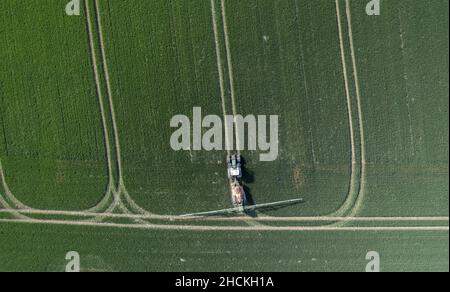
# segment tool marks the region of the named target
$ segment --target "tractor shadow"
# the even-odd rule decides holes
[[[245,158],[241,158],[242,179],[243,187],[246,195],[247,205],[250,206],[256,205],[256,204],[253,197],[251,187],[250,189],[249,184],[251,184],[255,182],[255,176],[254,172],[247,167]],[[258,215],[256,211],[254,210],[248,210],[244,212],[249,216],[252,217],[257,217]]]

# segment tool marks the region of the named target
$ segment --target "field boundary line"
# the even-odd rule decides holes
[[[12,211],[7,213],[11,214],[11,215],[16,218],[25,219],[30,219],[29,217],[25,216],[22,214],[16,211],[16,209],[12,209],[11,208],[7,201],[5,200],[1,194],[0,195],[0,206],[5,206],[3,207],[10,208],[11,210]],[[30,210],[32,209],[28,209],[26,210]]]
[[[235,90],[234,74],[232,58],[231,48],[229,36],[227,16],[226,13],[226,5],[225,0],[221,0],[221,8],[223,28],[226,54],[230,87],[230,92],[232,105],[232,109],[234,117],[238,116],[237,115],[236,95]],[[239,127],[235,127],[236,131],[236,148],[239,155],[241,154],[240,146],[244,147],[245,141],[241,146]]]
[[[235,115],[237,114],[237,110],[235,96],[235,87],[233,69],[231,49],[229,37],[228,24],[226,13],[226,5],[225,0],[221,0],[221,6],[222,18],[224,34],[225,46],[227,57],[227,62],[229,75],[230,89],[232,102],[233,114]]]
[[[340,2],[339,0],[335,0],[338,31],[341,61],[343,72],[345,91],[347,103],[347,109],[349,122],[349,126],[351,149],[351,170],[349,190],[346,198],[342,205],[335,211],[330,214],[332,215],[341,216],[349,212],[351,212],[354,205],[361,190],[361,179],[362,173],[360,168],[362,168],[361,158],[357,158],[355,131],[353,108],[350,90],[350,84],[347,63],[346,61],[343,28],[341,16]]]
[[[345,0],[346,6],[346,11],[348,27],[348,35],[350,44],[350,48],[353,70],[354,79],[358,112],[359,127],[360,135],[361,167],[361,171],[360,190],[354,206],[351,211],[350,216],[356,216],[359,212],[362,206],[364,199],[365,195],[366,173],[366,152],[365,135],[362,105],[361,96],[360,84],[357,65],[356,54],[354,43],[352,20],[351,13],[350,0]]]
[[[343,32],[342,23],[341,19],[340,14],[339,0],[336,0],[336,8],[338,28],[339,34],[338,32],[340,46],[341,64],[342,62],[343,71],[346,97],[347,101],[347,108],[349,120],[350,133],[351,137],[352,161],[352,165],[357,164],[356,153],[356,149],[355,134],[353,120],[353,110],[350,91],[350,87],[348,77],[348,71],[346,62],[344,41],[343,38]]]
[[[108,64],[106,60],[106,52],[104,43],[104,39],[102,29],[102,25],[101,18],[99,10],[98,2],[97,0],[93,0],[95,4],[95,11],[98,28],[99,43],[101,52],[101,57],[104,70],[105,78],[105,82],[109,104],[110,111],[113,130],[113,133],[117,155],[116,160],[118,168],[119,176],[119,180],[121,180],[122,170],[120,143],[119,143],[117,126],[113,100],[111,87],[110,80],[109,69]]]
[[[125,213],[130,212],[122,200],[121,196],[122,194],[125,200],[136,213],[151,214],[151,213],[141,207],[132,199],[127,190],[124,181],[123,174],[121,150],[119,135],[119,131],[117,125],[114,103],[111,86],[109,70],[107,59],[102,25],[100,9],[99,8],[98,0],[94,0],[95,6],[95,11],[98,28],[99,39],[102,61],[104,68],[106,86],[109,103],[112,124],[115,144],[116,156],[119,178],[117,193],[117,197],[118,201],[117,204],[113,204],[108,208],[107,212],[112,212],[117,206]]]
[[[120,197],[120,183],[122,170],[121,167],[120,157],[118,156],[120,153],[120,146],[118,146],[117,141],[116,123],[113,104],[112,103],[110,82],[108,66],[106,61],[102,28],[100,17],[98,9],[98,4],[97,0],[93,0],[94,6],[95,19],[97,26],[97,33],[99,44],[100,50],[101,60],[103,67],[103,71],[105,76],[106,94],[107,95],[110,114],[112,126],[113,133],[112,133],[115,145],[116,157],[116,162],[119,182],[115,186],[116,182],[113,179],[113,202],[101,213],[106,213],[113,212],[117,208],[122,205]],[[125,208],[123,208],[124,213],[131,213]],[[98,71],[98,66],[96,61],[96,67]],[[86,8],[89,10],[89,7]],[[107,123],[105,126],[107,127]],[[109,144],[109,138],[108,141]]]
[[[106,193],[100,202],[95,206],[87,210],[87,212],[96,212],[104,208],[108,203],[111,198],[111,196],[114,192],[114,182],[112,166],[111,149],[109,138],[109,134],[104,104],[100,78],[98,70],[97,55],[95,49],[93,29],[89,7],[89,0],[85,0],[85,11],[87,27],[88,33],[89,45],[91,52],[92,68],[94,72],[94,79],[95,81],[98,99],[102,122],[103,128],[105,145],[107,157],[107,163],[109,179],[108,186]]]
[[[221,94],[222,108],[224,119],[227,114],[226,105],[225,98],[226,100],[225,93],[225,86],[222,61],[220,49],[220,43],[217,22],[217,16],[216,9],[215,0],[210,0],[211,4],[212,22],[213,29],[215,41],[216,53],[218,70],[219,78],[220,90]],[[225,125],[225,140],[227,154],[230,155],[231,153],[232,145],[230,143],[231,140],[229,136],[229,132],[228,123],[224,123]]]
[[[444,221],[449,222],[449,216],[398,216],[392,217],[388,216],[378,217],[339,217],[327,216],[317,217],[313,216],[307,217],[281,217],[263,216],[254,218],[250,218],[242,216],[232,217],[185,217],[174,215],[150,215],[128,214],[106,213],[97,213],[73,211],[43,210],[32,210],[26,209],[22,210],[14,209],[0,209],[0,214],[10,213],[14,212],[33,215],[54,215],[69,216],[92,217],[96,216],[101,217],[129,219],[160,219],[184,221],[191,221],[195,220],[204,221],[241,221],[244,219],[251,221],[292,222],[308,221],[312,222],[335,221],[343,221],[345,220],[359,222],[378,222],[392,222],[397,221],[402,222],[411,221],[409,222],[430,221]]]
[[[157,230],[174,230],[205,231],[270,231],[351,231],[372,231],[376,232],[385,231],[393,231],[397,232],[402,231],[411,231],[415,232],[422,231],[449,231],[449,226],[435,226],[413,227],[331,227],[285,227],[263,226],[250,226],[246,227],[230,226],[200,226],[188,225],[144,224],[133,224],[103,223],[83,221],[72,221],[50,220],[41,220],[27,219],[23,220],[17,219],[0,219],[0,223],[39,224],[69,226],[80,226],[103,227],[126,229]]]

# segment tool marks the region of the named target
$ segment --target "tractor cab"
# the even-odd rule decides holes
[[[233,182],[239,181],[242,177],[242,170],[241,165],[242,161],[240,155],[231,155],[227,157],[228,171],[228,175],[229,179]]]

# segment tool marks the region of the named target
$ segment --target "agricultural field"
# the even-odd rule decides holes
[[[54,0],[42,2],[22,0],[18,1],[1,1],[1,76],[0,81],[2,140],[0,153],[3,167],[8,185],[16,197],[25,204],[41,209],[85,209],[96,203],[104,194],[107,182],[104,143],[102,137],[102,127],[95,95],[95,83],[91,75],[92,68],[88,57],[89,51],[84,23],[54,11],[62,1]]]
[[[27,1],[3,0],[0,5],[0,271],[65,271],[67,251],[78,251],[84,271],[364,271],[367,264],[366,254],[372,250],[380,254],[382,271],[448,271],[449,171],[448,0],[381,0],[380,16],[369,16],[366,10],[369,0],[116,0],[80,0],[80,15],[68,15],[65,10],[68,0]],[[248,216],[183,217],[179,215],[231,208],[230,182],[227,176],[226,150],[174,150],[171,146],[173,116],[186,115],[195,123],[194,110],[198,106],[204,115],[278,116],[277,156],[274,161],[261,161],[260,156],[268,151],[243,149],[240,153],[245,160],[243,183],[251,206],[302,198],[302,203],[263,211]],[[248,136],[242,142],[252,144]]]

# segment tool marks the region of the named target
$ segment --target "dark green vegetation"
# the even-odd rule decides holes
[[[214,0],[214,10],[209,0],[157,0],[99,1],[114,112],[107,108],[107,120],[102,123],[89,46],[86,14],[71,18],[64,14],[65,0],[38,2],[5,0],[0,3],[0,159],[9,189],[23,203],[39,209],[81,210],[94,206],[105,194],[108,177],[105,141],[115,150],[112,117],[115,113],[123,170],[123,182],[130,195],[141,207],[158,214],[180,214],[231,207],[224,160],[226,152],[187,151],[175,153],[170,146],[170,119],[177,114],[191,115],[193,106],[201,106],[204,114],[223,115],[222,102],[228,114],[280,115],[280,155],[275,162],[259,162],[259,152],[244,151],[249,175],[246,179],[253,201],[261,203],[304,197],[306,204],[269,213],[275,216],[326,215],[338,210],[338,215],[365,216],[449,216],[448,162],[448,0],[384,0],[380,17],[368,17],[365,12],[366,0],[339,0],[339,15],[333,0],[224,0]],[[364,270],[366,253],[372,249],[380,252],[384,271],[448,270],[448,232],[285,231],[281,232],[207,232],[138,230],[68,226],[24,225],[0,222],[0,270],[63,270],[65,252],[75,250],[81,254],[85,270],[281,270],[295,271]],[[107,83],[99,42],[94,0],[89,0],[103,103],[108,104]],[[355,226],[443,226],[438,222],[367,222]],[[113,179],[119,183],[118,158],[113,151]],[[269,222],[270,226],[309,225],[314,223]],[[222,100],[219,76],[223,76],[224,95]],[[0,219],[12,219],[12,215],[0,213]],[[7,196],[7,187],[1,186],[0,195]],[[248,222],[235,222],[228,225],[247,226]],[[41,219],[62,218],[42,214]],[[131,223],[127,218],[110,222]],[[105,139],[103,125],[111,135]]]
[[[73,209],[78,210],[91,207],[103,197],[106,187],[106,167],[102,129],[88,49],[88,40],[84,20],[66,17],[61,0],[41,1],[2,1],[0,7],[0,154],[9,187],[16,197],[28,205],[44,209]]]
[[[146,232],[99,228],[73,227],[68,231],[66,227],[44,226],[11,225],[2,226],[2,234],[13,238],[4,243],[0,255],[0,271],[16,270],[25,271],[64,271],[66,263],[64,259],[68,250],[76,250],[80,253],[82,270],[87,271],[202,271],[206,269],[211,271],[365,271],[367,262],[364,257],[369,250],[380,251],[382,271],[448,271],[448,234],[437,232],[400,233],[344,232],[287,233],[283,232],[257,233],[178,232],[162,231]],[[56,245],[35,244],[49,240],[59,243]]]
[[[250,186],[253,200],[260,203],[303,197],[309,202],[302,214],[323,214],[337,209],[347,195],[349,180],[350,156],[348,116],[336,23],[335,3],[331,1],[323,1],[319,4],[307,1],[263,1],[255,5],[251,2],[227,1],[229,32],[237,104],[237,114],[280,115],[280,157],[275,163],[259,163],[259,153],[244,153],[253,177]],[[152,1],[104,2],[105,19],[104,31],[109,58],[122,147],[125,180],[128,191],[139,204],[158,214],[175,214],[224,208],[229,205],[227,182],[224,178],[224,153],[190,152],[176,153],[170,148],[168,122],[176,113],[191,116],[193,106],[202,106],[204,114],[222,115],[219,77],[210,1]],[[224,30],[219,28],[223,72],[227,85],[226,105],[228,114],[232,114],[231,90],[225,48]],[[216,1],[217,26],[223,28],[220,1]]]
[[[137,203],[154,213],[163,214],[179,214],[185,212],[205,211],[211,208],[227,208],[230,203],[224,160],[226,153],[198,151],[174,152],[170,146],[170,137],[175,129],[171,129],[169,123],[173,116],[180,114],[192,116],[193,106],[201,106],[204,115],[213,114],[221,116],[222,112],[214,39],[209,1],[134,1],[102,1],[100,10],[104,13],[103,24],[107,51],[111,74],[111,81],[121,144],[125,183],[128,190]]]
[[[257,5],[250,1],[227,1],[227,18],[235,83],[237,111],[245,115],[250,114],[280,115],[280,154],[278,160],[272,163],[258,163],[259,152],[243,153],[249,162],[248,166],[255,174],[255,182],[251,186],[255,201],[269,201],[303,197],[308,202],[306,206],[302,206],[302,214],[326,214],[335,210],[340,206],[347,195],[349,186],[351,157],[347,106],[334,1],[260,1]]]
[[[360,74],[362,102],[366,134],[367,160],[369,164],[367,191],[364,202],[364,215],[449,215],[448,161],[448,142],[449,89],[448,72],[449,65],[448,50],[448,1],[419,1],[386,1],[383,14],[378,18],[368,18],[359,13],[354,13],[354,35]],[[365,8],[360,1],[352,1],[352,10],[357,11]]]

